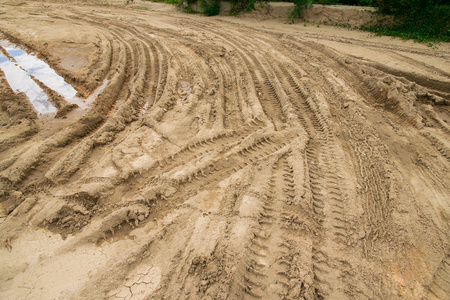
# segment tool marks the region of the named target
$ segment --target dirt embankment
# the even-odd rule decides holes
[[[261,21],[250,18],[214,17],[180,14],[170,6],[141,2],[124,6],[85,2],[0,1],[0,36],[36,52],[85,97],[86,104],[67,112],[64,119],[37,115],[23,94],[15,94],[0,72],[0,121],[6,125],[0,127],[0,239],[6,246],[0,248],[0,299],[179,299],[423,299],[445,299],[449,296],[450,142],[450,53],[448,43],[434,49],[418,44],[324,26],[289,25],[276,19]]]
[[[374,23],[382,20],[386,22],[392,19],[386,16],[381,16],[376,13],[376,8],[372,7],[347,6],[339,5],[321,5],[315,4],[301,10],[301,21],[316,24],[324,24],[357,27],[363,25],[375,24]],[[253,12],[244,14],[247,17],[257,17],[261,19],[278,18],[288,20],[291,16],[295,6],[293,3],[277,2],[269,2],[267,6],[259,7]],[[227,14],[232,6],[227,2],[221,2],[221,13]]]

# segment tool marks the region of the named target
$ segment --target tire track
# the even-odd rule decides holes
[[[244,263],[245,269],[241,282],[241,288],[244,293],[255,298],[278,298],[288,293],[289,289],[289,269],[290,263],[286,258],[288,255],[288,246],[284,244],[286,238],[282,229],[281,216],[286,200],[286,196],[283,191],[284,181],[289,178],[288,173],[284,173],[287,166],[286,157],[282,156],[272,166],[272,175],[268,183],[268,190],[262,201],[262,209],[257,221],[258,226],[253,229],[248,248],[248,254]]]
[[[47,276],[59,277],[62,272],[54,267],[75,256],[83,260],[73,274],[62,274],[79,285],[69,296],[74,298],[201,299],[307,299],[412,298],[418,295],[439,298],[447,292],[448,255],[442,255],[448,238],[447,214],[445,164],[449,162],[447,118],[435,105],[445,92],[427,89],[435,83],[413,87],[414,78],[401,78],[361,60],[340,54],[322,45],[305,32],[289,35],[276,29],[261,30],[229,21],[226,17],[208,18],[110,7],[67,4],[70,9],[47,3],[52,8],[51,21],[87,27],[95,32],[92,43],[96,52],[86,69],[81,91],[88,95],[102,80],[108,83],[88,111],[65,130],[40,143],[33,139],[23,142],[23,152],[2,161],[0,204],[3,208],[12,203],[13,211],[1,216],[2,238],[12,237],[13,251],[9,254],[18,267],[4,261],[6,267],[31,280],[40,289],[46,286],[41,280]],[[43,227],[45,235],[59,234],[70,237],[47,246],[53,257],[38,251],[26,266],[14,258],[30,237],[28,225]],[[365,47],[394,51],[400,61],[416,50],[364,42]],[[21,292],[15,279],[6,281],[5,289]],[[434,69],[415,61],[410,66],[430,73]],[[83,263],[94,252],[97,265]],[[29,297],[43,298],[37,288]],[[426,144],[417,148],[416,136]],[[410,159],[415,165],[410,168],[403,163]],[[401,255],[407,247],[419,249]],[[60,284],[55,284],[50,291],[60,291]],[[54,156],[50,161],[40,162],[46,156]],[[445,257],[440,261],[426,259],[432,257]],[[399,153],[408,154],[407,158],[399,159]],[[39,164],[46,166],[38,170],[32,169]],[[8,227],[16,221],[19,227]]]
[[[299,114],[299,119],[302,120],[306,130],[316,142],[307,147],[307,159],[313,167],[309,169],[317,178],[322,171],[318,166],[318,160],[325,161],[329,160],[328,155],[327,137],[331,135],[326,122],[326,118],[317,105],[319,101],[316,97],[304,99],[305,92],[300,89],[300,85],[294,81],[292,75],[286,79],[279,76],[284,72],[277,71],[276,63],[268,63],[274,67],[276,73],[275,80],[279,77],[281,82],[290,82],[295,91],[299,94],[301,100],[303,100],[303,106],[308,108],[309,114],[307,117]],[[319,182],[313,179],[311,183],[313,211],[319,223],[323,223],[326,217],[327,221],[326,227],[330,227],[334,233],[331,239],[338,239],[337,236],[346,236],[345,220],[342,219],[341,193],[337,185],[337,181],[336,177],[332,176],[325,181],[332,183],[322,187]],[[318,266],[324,260],[322,256],[326,257],[326,254],[319,249],[314,256],[317,260],[315,266],[317,272],[314,276],[318,285],[321,285],[320,289],[323,294],[330,294],[330,289],[326,281],[333,281],[335,278],[325,278],[330,276],[326,269],[330,266]],[[280,102],[280,97],[271,81],[265,80],[265,86],[269,87],[268,91]],[[332,198],[325,204],[323,197],[322,190],[330,190],[330,194],[333,194]],[[326,205],[332,207],[325,218],[323,210]],[[320,158],[316,156],[315,148],[324,153]],[[326,162],[324,168],[330,168],[330,163]],[[304,120],[308,118],[309,124]],[[258,68],[263,68],[261,63]],[[314,91],[309,94],[315,95]],[[297,105],[297,112],[300,111]],[[321,139],[323,143],[318,143]],[[280,86],[279,82],[276,86]],[[284,74],[288,73],[285,70]]]
[[[427,298],[430,299],[445,299],[450,293],[450,279],[449,281],[450,273],[450,256],[446,255],[442,260],[435,273],[434,272],[433,280],[429,288]]]
[[[223,40],[223,42],[237,51],[240,52],[240,56],[246,66],[254,85],[258,100],[262,107],[264,112],[272,121],[276,129],[286,122],[286,117],[282,111],[282,107],[279,101],[279,96],[276,92],[274,85],[269,78],[269,76],[266,70],[262,65],[260,61],[262,58],[257,58],[257,52],[247,51],[242,51],[249,45],[244,41],[239,38],[239,35],[232,36],[224,33],[211,24],[196,24],[194,23],[190,25],[196,28],[205,31],[207,30]]]

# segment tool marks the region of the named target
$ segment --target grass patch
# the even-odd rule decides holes
[[[450,5],[438,5],[434,6],[424,7],[422,9],[410,10],[409,13],[400,14],[397,12],[392,12],[394,15],[394,22],[391,24],[378,24],[367,26],[361,26],[360,29],[363,30],[373,32],[379,35],[385,35],[399,37],[403,39],[412,39],[419,42],[428,43],[431,45],[436,42],[450,42]]]
[[[313,4],[335,4],[366,6],[377,6],[379,16],[386,15],[394,16],[393,22],[389,23],[379,21],[373,24],[359,27],[360,30],[373,32],[378,35],[385,35],[399,37],[403,39],[412,39],[416,41],[432,44],[438,42],[450,42],[450,6],[447,0],[313,0],[292,0],[295,6],[290,15],[290,23],[294,23],[292,19],[297,19],[301,18],[301,12]]]

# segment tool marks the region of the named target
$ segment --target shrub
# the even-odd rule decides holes
[[[267,7],[268,5],[268,0],[231,0],[232,4],[230,13],[233,15],[236,15],[242,12],[249,12],[255,9],[257,4],[261,7]]]
[[[217,15],[219,14],[220,6],[220,1],[218,0],[200,0],[200,5],[201,13],[207,16],[212,16]]]
[[[314,3],[317,4],[336,5],[348,5],[367,6],[375,6],[377,1],[378,0],[315,0]]]
[[[196,13],[198,12],[193,9],[192,8],[192,4],[193,4],[198,1],[196,0],[178,0],[178,8],[184,12],[187,13]]]
[[[374,25],[360,27],[360,29],[374,32],[379,34],[397,36],[406,39],[414,39],[421,42],[438,41],[450,42],[450,6],[447,0],[313,0],[293,0],[295,7],[290,16],[290,19],[301,17],[301,11],[306,8],[312,3],[323,4],[340,4],[351,5],[374,6],[379,7],[378,12],[381,14],[385,14],[394,16],[394,22],[390,24],[379,22]]]
[[[450,42],[450,5],[444,5],[446,1],[440,0],[411,0],[407,1],[399,0],[379,0],[377,3],[381,13],[392,15],[394,16],[394,23],[389,25],[383,24],[379,24],[372,26],[362,27],[362,29],[372,31],[381,34],[396,36],[406,39],[414,39],[421,42],[436,41],[441,41]]]
[[[293,0],[295,6],[293,10],[290,15],[290,19],[299,18],[301,18],[301,11],[312,5],[312,0]]]

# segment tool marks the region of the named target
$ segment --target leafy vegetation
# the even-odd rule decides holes
[[[218,15],[220,10],[220,0],[162,0],[163,2],[174,4],[178,6],[183,12],[188,13],[201,13],[207,16],[211,16]],[[198,4],[199,11],[193,8],[194,4]]]
[[[292,2],[296,5],[290,15],[290,19],[299,18],[301,18],[301,12],[302,10],[307,8],[312,5],[312,0],[293,0]]]
[[[217,15],[219,14],[220,6],[220,0],[200,0],[200,7],[201,13],[207,16],[212,16]]]
[[[249,12],[255,9],[258,4],[261,7],[267,7],[268,5],[268,0],[231,0],[232,4],[230,13],[233,15],[236,15],[242,12]]]
[[[295,5],[290,17],[291,22],[295,19],[301,18],[301,11],[313,4],[351,5],[366,6],[374,6],[379,8],[378,14],[393,16],[394,21],[390,23],[383,22],[379,22],[372,25],[361,26],[360,29],[382,35],[396,36],[405,39],[413,39],[422,42],[437,42],[441,41],[450,42],[450,6],[447,0],[293,0],[284,2],[293,2]],[[184,11],[190,13],[197,13],[192,7],[194,3],[199,3],[198,7],[201,13],[209,16],[218,15],[220,8],[220,0],[154,0],[152,1],[164,2],[177,5]],[[267,6],[268,0],[230,0],[232,4],[230,14],[236,15],[242,12],[248,12],[254,10],[258,5],[261,7]]]
[[[220,8],[220,0],[151,0],[154,1],[163,1],[167,3],[177,4],[180,9],[185,12],[192,13],[198,12],[192,8],[194,4],[198,3],[199,12],[207,16],[211,16],[219,14]],[[236,15],[242,12],[249,12],[255,9],[257,6],[262,7],[267,7],[268,0],[230,0],[231,6],[230,14]]]
[[[315,0],[314,2],[315,4],[334,5],[346,5],[365,6],[376,6],[377,2],[377,0]]]
[[[196,0],[175,0],[179,2],[178,3],[177,5],[179,9],[186,13],[198,13],[197,11],[192,8],[192,5],[198,1]],[[173,0],[168,0],[170,1],[172,1]],[[163,0],[166,1],[168,1],[167,0]]]
[[[384,35],[397,36],[406,39],[413,39],[422,42],[437,42],[439,41],[450,42],[450,6],[444,0],[411,0],[407,1],[397,0],[385,0],[379,2],[379,12],[395,16],[393,24],[378,24],[371,26],[363,26],[361,29]]]
[[[378,14],[389,15],[394,16],[394,21],[390,23],[382,22],[378,22],[374,25],[361,26],[360,29],[373,32],[382,35],[387,35],[400,37],[404,39],[413,39],[420,42],[437,42],[441,41],[450,42],[450,6],[447,0],[313,0],[291,0],[296,5],[291,14],[291,18],[300,18],[302,10],[306,8],[313,3],[320,4],[337,4],[367,6],[374,6],[379,7]]]
[[[368,6],[376,6],[376,4],[378,0],[316,0],[312,1],[309,1],[315,4],[332,5],[347,5]],[[293,2],[295,3],[297,1],[291,0],[270,0],[270,2]]]
[[[178,0],[150,0],[153,2],[164,2],[168,4],[179,5],[180,3],[180,1]]]

